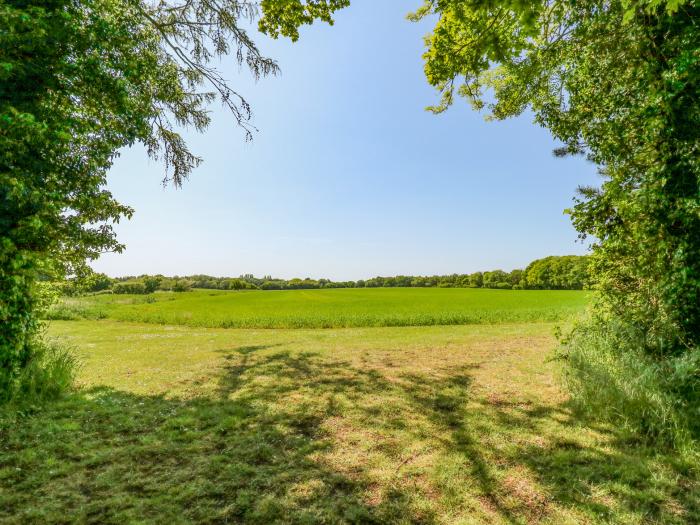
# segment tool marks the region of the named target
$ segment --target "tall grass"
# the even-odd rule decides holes
[[[92,302],[88,299],[76,298],[63,298],[49,306],[42,314],[42,318],[46,320],[95,320],[102,319],[107,317],[107,313],[99,304]]]
[[[4,405],[4,408],[28,407],[57,398],[63,393],[70,389],[74,381],[77,369],[77,361],[71,350],[57,341],[37,338],[32,344],[31,356],[18,377],[7,392],[0,392],[0,405]]]
[[[655,358],[644,351],[645,343],[642,336],[634,328],[607,321],[595,321],[591,320],[577,327],[565,343],[563,353],[568,365],[565,369],[565,379],[575,406],[581,413],[611,422],[650,442],[674,447],[680,450],[689,450],[700,436],[700,348],[690,348],[678,355]]]

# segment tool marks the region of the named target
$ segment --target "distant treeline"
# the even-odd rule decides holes
[[[265,276],[261,278],[248,274],[233,278],[199,275],[166,277],[162,275],[146,275],[111,278],[104,274],[96,273],[80,282],[69,281],[63,284],[63,292],[70,295],[78,293],[93,292],[124,294],[148,294],[158,290],[182,292],[195,288],[225,290],[279,290],[337,288],[416,287],[444,287],[508,289],[584,289],[588,282],[588,258],[584,256],[551,256],[533,261],[524,269],[518,269],[508,272],[497,270],[467,274],[457,274],[437,276],[410,276],[376,277],[365,280],[349,281],[333,281],[326,279],[295,278],[287,280]]]

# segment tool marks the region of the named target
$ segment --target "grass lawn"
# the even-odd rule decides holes
[[[550,322],[565,319],[581,311],[590,296],[586,291],[465,289],[461,288],[369,288],[272,291],[231,291],[199,290],[183,293],[164,292],[147,295],[100,295],[67,299],[53,309],[50,315],[52,319],[107,318],[125,321],[183,325],[197,327],[240,328],[321,328],[344,327],[448,325],[512,322]]]
[[[74,343],[83,363],[77,392],[32,414],[0,416],[0,522],[5,523],[425,523],[679,523],[700,523],[700,487],[696,462],[646,448],[613,428],[588,426],[574,418],[555,379],[556,364],[548,360],[555,343],[552,323],[295,330],[214,329],[104,321],[52,322],[50,332]]]

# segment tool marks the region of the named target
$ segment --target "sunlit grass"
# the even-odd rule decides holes
[[[36,413],[0,417],[0,523],[84,523],[553,523],[697,523],[700,519],[700,491],[696,461],[645,448],[613,427],[593,427],[575,420],[555,379],[556,363],[550,361],[554,326],[547,323],[312,330],[231,330],[148,325],[109,321],[53,322],[50,332],[74,343],[82,363],[78,392]]]
[[[581,312],[589,299],[589,294],[581,291],[563,291],[420,288],[377,288],[369,289],[292,290],[288,291],[217,291],[199,290],[183,293],[159,293],[148,296],[103,295],[65,300],[51,311],[50,318],[67,320],[79,318],[96,319],[104,317],[126,321],[183,325],[196,327],[243,328],[323,328],[346,327],[450,325],[513,322],[549,322],[562,320]]]

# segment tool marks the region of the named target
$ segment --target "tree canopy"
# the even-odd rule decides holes
[[[440,91],[440,102],[430,109],[444,112],[460,95],[492,119],[504,119],[531,109],[536,122],[548,129],[563,145],[556,154],[582,154],[599,166],[603,181],[601,187],[580,188],[576,205],[569,211],[581,237],[592,236],[597,279],[609,311],[645,329],[650,342],[663,332],[677,334],[676,344],[695,345],[700,337],[700,142],[700,33],[697,26],[700,14],[696,1],[628,0],[487,1],[429,0],[410,17],[415,20],[434,14],[439,17],[433,32],[426,39],[425,70],[428,81]]]
[[[251,108],[243,96],[227,83],[213,65],[213,59],[231,56],[257,78],[278,72],[276,61],[262,55],[245,27],[258,17],[259,28],[273,36],[298,37],[298,26],[320,19],[330,23],[333,11],[349,3],[344,0],[264,0],[259,9],[255,4],[233,0],[184,0],[180,2],[152,2],[145,0],[7,0],[0,5],[0,197],[0,319],[4,325],[0,337],[0,393],[6,390],[30,357],[31,338],[36,328],[36,281],[41,274],[74,274],[86,271],[86,262],[104,251],[121,249],[111,225],[132,214],[132,209],[117,202],[106,188],[106,173],[120,149],[138,142],[165,165],[164,183],[181,184],[202,160],[190,151],[178,130],[186,126],[202,132],[209,124],[208,105],[217,100],[227,108],[249,139],[252,133]]]
[[[77,295],[85,293],[124,293],[145,294],[157,291],[184,291],[193,288],[230,290],[251,289],[273,290],[292,289],[396,287],[419,287],[521,289],[578,290],[586,288],[590,281],[588,256],[551,256],[533,261],[525,270],[515,269],[510,272],[498,270],[460,274],[422,276],[379,276],[363,280],[335,281],[328,279],[295,278],[291,279],[274,278],[270,276],[259,278],[251,274],[242,275],[238,277],[215,277],[207,275],[197,275],[166,277],[162,275],[151,276],[147,275],[111,278],[104,274],[94,273],[79,279],[70,279],[54,284],[63,295]]]

